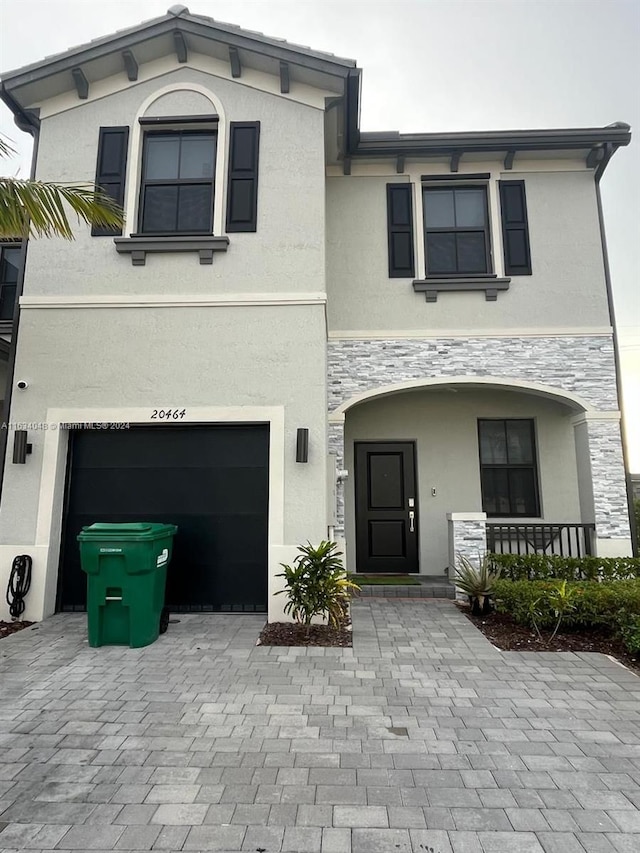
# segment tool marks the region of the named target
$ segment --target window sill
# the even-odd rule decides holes
[[[413,280],[413,287],[415,292],[424,292],[426,302],[437,302],[439,292],[484,291],[487,301],[497,301],[498,291],[505,291],[509,289],[511,279],[507,277],[500,278],[489,275],[478,275],[458,278],[429,276],[424,280]]]
[[[229,244],[229,237],[222,236],[203,235],[199,236],[179,235],[169,235],[165,236],[147,236],[115,237],[114,241],[117,252],[121,254],[130,254],[132,265],[145,265],[147,253],[198,252],[200,264],[212,264],[214,252],[226,252]]]

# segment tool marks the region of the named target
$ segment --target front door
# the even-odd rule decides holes
[[[356,536],[357,560],[357,571],[367,573],[418,573],[418,562],[417,502],[415,464],[415,445],[410,442],[387,442],[383,443],[357,442],[355,446]]]

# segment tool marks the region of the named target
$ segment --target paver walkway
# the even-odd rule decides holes
[[[186,615],[155,644],[145,649],[87,648],[84,615],[60,615],[0,642],[0,849],[25,851],[289,851],[309,853],[635,853],[640,850],[640,679],[601,655],[500,653],[447,601],[371,600],[354,603],[355,649],[260,648],[254,645],[264,617],[248,615]]]

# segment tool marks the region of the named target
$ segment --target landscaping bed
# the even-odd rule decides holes
[[[595,652],[610,655],[640,675],[640,658],[628,652],[620,639],[603,630],[590,629],[559,631],[554,638],[550,640],[551,631],[544,631],[540,640],[534,629],[517,623],[508,615],[495,612],[483,617],[472,616],[469,606],[458,603],[457,605],[477,628],[499,649],[505,651],[562,652]]]
[[[313,646],[352,647],[352,632],[348,626],[344,625],[336,628],[324,625],[312,625],[308,627],[298,623],[267,623],[260,634],[258,644],[265,646]]]
[[[33,626],[33,622],[19,620],[8,622],[0,620],[0,639],[1,639],[28,627]]]

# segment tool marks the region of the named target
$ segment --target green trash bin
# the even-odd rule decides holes
[[[90,646],[125,645],[135,648],[151,644],[158,638],[164,605],[167,567],[171,559],[173,538],[178,529],[175,525],[152,523],[97,523],[82,529],[77,538],[80,544],[81,566],[87,577],[88,640]]]

